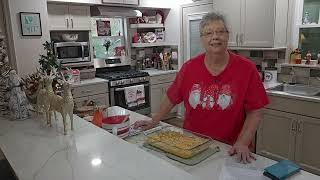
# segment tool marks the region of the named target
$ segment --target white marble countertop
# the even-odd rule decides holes
[[[121,180],[188,180],[194,179],[189,173],[172,165],[164,160],[158,158],[136,146],[123,140],[92,124],[74,115],[74,122],[75,130],[68,135],[64,136],[63,132],[61,119],[54,121],[53,127],[49,128],[44,126],[40,119],[35,118],[22,121],[9,121],[0,117],[0,147],[15,173],[20,180],[104,180],[108,179]],[[130,118],[145,118],[142,115],[132,114]]]
[[[177,70],[167,70],[167,71],[156,69],[151,69],[153,68],[149,69],[142,70],[140,71],[147,72],[150,76],[154,76],[166,74],[176,73],[179,71]]]
[[[275,87],[280,85],[284,83],[276,82],[278,83],[271,83],[263,82],[264,87],[267,91],[267,89]]]
[[[166,179],[173,180],[186,180],[190,179],[201,180],[206,180],[219,179],[222,169],[227,161],[232,161],[232,158],[227,155],[227,150],[229,146],[223,143],[215,142],[221,149],[221,151],[213,155],[199,164],[194,166],[188,166],[169,159],[162,154],[154,151],[144,149],[142,146],[144,135],[139,135],[128,138],[127,142],[88,122],[74,115],[74,120],[75,130],[68,135],[62,135],[63,130],[61,120],[55,121],[52,128],[44,126],[39,118],[35,118],[23,121],[9,121],[0,117],[0,147],[16,174],[20,180],[82,180],[92,179],[97,180],[101,179],[132,180],[140,179],[145,180],[162,180]],[[261,169],[274,163],[272,160],[256,155],[257,159],[254,163],[248,165],[238,164],[243,168],[250,168]],[[288,179],[298,180],[302,179],[315,180],[320,177],[304,171],[302,171]],[[150,118],[127,110],[130,115],[130,124],[142,119],[150,120]]]
[[[104,83],[108,83],[108,80],[107,80],[100,78],[92,78],[94,79],[89,79],[81,80],[80,83],[72,83],[72,87],[77,87],[87,85],[93,84]]]

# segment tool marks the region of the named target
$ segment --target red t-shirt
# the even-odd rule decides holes
[[[214,76],[209,72],[204,63],[205,55],[204,53],[190,60],[183,65],[174,82],[168,90],[167,94],[172,104],[178,104],[184,101],[184,105],[186,110],[185,115],[184,128],[189,130],[209,136],[217,140],[230,144],[234,144],[243,126],[245,119],[245,112],[262,108],[269,103],[267,95],[255,65],[249,60],[233,53],[229,52],[230,56],[229,62],[225,69],[218,75]]]

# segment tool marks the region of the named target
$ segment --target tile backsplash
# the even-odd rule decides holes
[[[296,83],[301,84],[308,85],[316,87],[320,87],[320,67],[314,68],[316,67],[304,67],[290,66],[286,65],[281,67],[281,71],[278,75],[278,80],[279,82],[288,83],[292,77],[291,72],[292,71],[294,72]]]

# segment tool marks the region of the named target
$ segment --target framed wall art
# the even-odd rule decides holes
[[[30,12],[19,12],[20,16],[21,28],[22,36],[42,36],[42,32],[41,23],[40,13]]]

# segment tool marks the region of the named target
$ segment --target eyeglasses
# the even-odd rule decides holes
[[[201,36],[207,37],[211,37],[215,34],[218,36],[222,36],[230,32],[226,31],[227,30],[221,30],[219,31],[211,31],[202,33]]]

